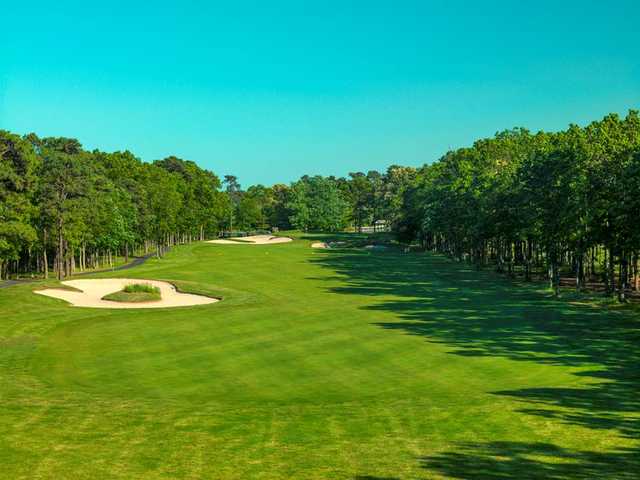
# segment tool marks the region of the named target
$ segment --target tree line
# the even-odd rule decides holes
[[[6,279],[10,272],[41,272],[46,279],[51,269],[59,279],[81,270],[113,264],[114,255],[123,255],[127,261],[130,253],[155,251],[160,256],[169,245],[204,238],[219,229],[226,209],[230,208],[227,196],[220,192],[220,180],[212,173],[199,168],[195,163],[171,157],[151,163],[144,163],[129,152],[106,153],[98,151],[85,151],[77,140],[68,138],[40,138],[33,134],[22,137],[0,130],[0,275]]]
[[[253,185],[244,191],[235,175],[226,175],[223,179],[189,161],[170,156],[147,164],[129,152],[85,151],[77,140],[68,138],[40,138],[33,134],[21,136],[0,130],[0,275],[6,279],[10,272],[53,272],[60,278],[79,270],[113,263],[113,256],[154,251],[160,256],[170,245],[219,236],[224,232],[267,230],[340,231],[379,223],[391,229],[400,241],[473,263],[479,267],[490,265],[510,275],[521,274],[526,280],[543,273],[557,294],[562,277],[572,276],[579,291],[590,281],[602,282],[608,294],[616,293],[622,301],[629,287],[638,288],[640,241],[640,124],[638,111],[630,111],[623,119],[614,113],[583,127],[572,125],[565,131],[533,133],[523,128],[507,130],[446,154],[436,162],[416,168],[393,165],[385,171],[352,172],[345,178],[306,175],[291,184]]]
[[[366,173],[358,172],[350,173],[347,178],[330,176],[304,176],[289,185],[277,184],[270,187],[255,185],[243,191],[236,177],[229,175],[224,177],[223,184],[231,204],[227,225],[232,230],[278,229],[282,230],[295,229],[303,231],[338,232],[350,227],[357,230],[381,220],[388,226],[400,219],[404,192],[416,175],[416,168],[391,165],[384,174],[373,170]]]
[[[449,152],[438,161],[420,169],[413,184],[405,192],[401,219],[394,228],[406,241],[417,240],[427,249],[434,250],[479,265],[495,264],[498,270],[514,275],[517,268],[530,280],[533,268],[544,267],[552,289],[558,294],[561,274],[573,276],[577,290],[582,290],[589,279],[603,283],[608,294],[616,293],[623,300],[633,278],[633,288],[638,289],[638,258],[640,250],[640,121],[637,111],[630,111],[624,119],[612,114],[583,128],[572,124],[567,130],[555,133],[541,132],[534,134],[524,129],[514,129],[499,133],[492,138],[479,140],[470,147]]]
[[[149,163],[141,160],[128,151],[108,153],[97,150],[86,151],[76,139],[61,137],[39,137],[34,134],[20,135],[0,130],[0,278],[7,279],[11,273],[41,273],[46,279],[51,272],[59,279],[80,271],[114,265],[116,256],[128,261],[130,255],[154,252],[160,257],[171,245],[220,236],[224,232],[287,229],[339,231],[351,224],[360,226],[390,212],[386,201],[393,196],[396,207],[401,204],[401,195],[395,184],[400,172],[415,172],[415,169],[393,166],[384,174],[375,172],[351,174],[350,179],[314,176],[305,176],[289,185],[279,184],[269,187],[254,185],[243,191],[236,176],[228,175],[223,179],[193,162],[172,156]]]

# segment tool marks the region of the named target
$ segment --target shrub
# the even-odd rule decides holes
[[[122,290],[126,293],[141,293],[160,294],[160,289],[157,287],[150,284],[137,283],[135,284],[129,284]]]

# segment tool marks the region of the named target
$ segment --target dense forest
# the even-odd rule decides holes
[[[563,132],[533,134],[523,129],[505,131],[490,139],[479,140],[471,147],[450,152],[437,162],[422,168],[404,196],[402,217],[395,229],[407,240],[418,239],[424,247],[481,265],[495,262],[498,270],[512,274],[517,267],[523,269],[525,278],[530,279],[532,267],[545,266],[550,284],[557,295],[562,269],[573,276],[577,290],[582,289],[588,279],[601,278],[608,294],[618,293],[619,300],[623,300],[632,278],[637,291],[638,255],[640,248],[640,121],[637,111],[631,111],[623,120],[618,115],[610,115],[583,128],[573,125]]]
[[[171,156],[148,164],[128,152],[85,151],[77,140],[69,138],[40,138],[34,134],[22,136],[0,130],[0,272],[2,279],[19,272],[54,274],[60,279],[79,270],[113,264],[113,257],[154,252],[160,257],[171,245],[220,236],[226,232],[285,229],[332,232],[378,224],[391,229],[401,242],[440,252],[481,267],[491,265],[500,271],[530,279],[542,270],[557,294],[562,274],[572,276],[579,291],[593,278],[604,284],[606,293],[624,299],[628,289],[638,289],[640,238],[640,119],[635,110],[623,118],[612,114],[583,128],[572,124],[566,131],[551,133],[513,129],[445,154],[439,161],[416,168],[393,165],[384,172],[353,172],[346,178],[305,176],[289,185],[253,186],[243,190],[237,178],[229,174],[222,179],[193,162]]]

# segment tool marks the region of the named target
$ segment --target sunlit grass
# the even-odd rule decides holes
[[[77,308],[58,300],[32,294],[29,284],[0,290],[0,478],[172,478],[270,479],[291,478],[489,478],[627,478],[638,469],[639,400],[637,396],[638,322],[628,311],[578,305],[550,298],[536,286],[516,286],[496,276],[433,256],[396,250],[372,251],[362,248],[368,239],[361,235],[343,249],[316,250],[305,241],[261,247],[200,244],[175,248],[168,256],[127,272],[127,277],[169,281],[182,290],[223,298],[217,304],[173,309],[113,310]]]

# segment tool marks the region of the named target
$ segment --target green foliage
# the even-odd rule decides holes
[[[130,248],[156,249],[161,254],[169,245],[216,236],[223,231],[245,231],[295,228],[305,230],[338,232],[350,226],[358,230],[379,223],[391,227],[402,242],[414,242],[461,259],[470,259],[478,265],[493,263],[510,273],[515,266],[524,266],[528,276],[534,261],[547,265],[552,286],[558,290],[560,271],[574,271],[578,287],[591,277],[603,274],[610,294],[616,285],[622,298],[632,277],[639,277],[640,229],[637,214],[640,208],[640,117],[632,110],[624,119],[612,114],[583,128],[573,125],[561,133],[532,133],[522,127],[499,132],[492,138],[477,140],[472,146],[448,152],[438,161],[418,169],[392,165],[384,172],[351,172],[348,178],[304,176],[289,186],[278,184],[273,186],[253,185],[244,191],[234,175],[225,175],[223,182],[213,173],[198,167],[194,162],[172,156],[146,164],[129,152],[86,152],[76,139],[23,137],[2,131],[0,135],[0,272],[5,277],[8,264],[33,263],[34,255],[54,257],[59,276],[70,273],[75,259],[115,252],[127,255]],[[586,261],[592,264],[586,274]]]
[[[291,210],[290,222],[294,227],[306,231],[327,231],[331,232],[343,230],[347,226],[349,211],[349,205],[338,186],[338,182],[334,179],[317,176],[311,177],[306,176],[291,185],[291,193],[287,208]]]
[[[418,240],[427,246],[459,258],[469,258],[479,264],[494,260],[500,269],[519,263],[529,269],[534,249],[547,264],[551,283],[557,294],[561,267],[575,271],[577,287],[585,282],[585,264],[588,254],[592,261],[590,275],[595,275],[595,260],[602,260],[600,268],[605,274],[607,286],[610,292],[617,281],[619,296],[623,299],[631,274],[631,264],[637,270],[640,248],[640,224],[637,220],[639,190],[640,120],[637,112],[631,110],[625,119],[610,115],[583,128],[573,125],[567,131],[551,134],[542,132],[533,135],[522,128],[503,132],[490,139],[479,140],[473,146],[447,153],[439,162],[423,167],[409,189],[405,191],[397,233],[405,241]],[[607,261],[597,255],[597,250],[604,250]]]
[[[119,253],[126,257],[135,247],[154,248],[160,253],[170,244],[217,235],[226,221],[227,197],[220,189],[222,184],[216,175],[200,168],[193,162],[170,157],[149,164],[142,161],[129,152],[86,152],[77,140],[66,138],[40,138],[33,134],[22,137],[0,130],[0,276],[7,276],[7,261],[18,261],[33,270],[36,258],[53,265],[59,277],[71,274],[74,265],[83,265],[91,258]]]
[[[35,193],[37,186],[37,171],[40,161],[31,145],[16,135],[0,130],[0,278],[3,278],[5,262],[9,260],[18,260],[23,250],[31,246],[36,240],[36,231],[33,224],[37,216],[37,210],[35,204]]]
[[[355,173],[350,173],[351,180],[349,183],[349,199],[352,206],[352,217],[356,228],[372,224],[373,220],[374,192],[374,187],[365,175],[359,171]]]
[[[218,177],[211,172],[201,169],[192,161],[185,161],[173,156],[153,163],[169,172],[179,175],[183,181],[176,180],[181,199],[176,228],[178,231],[191,233],[202,240],[206,233],[211,234],[218,231],[220,226],[225,220],[222,210],[219,194],[221,183]]]
[[[291,190],[287,185],[281,184],[276,184],[271,187],[271,203],[266,209],[265,214],[267,218],[268,224],[281,230],[287,230],[292,228],[292,225],[289,219],[292,213],[288,207],[291,195]]]
[[[123,290],[106,295],[101,299],[105,300],[119,302],[129,302],[136,303],[157,301],[161,299],[161,293],[159,288],[147,283],[137,283],[126,285]]]

